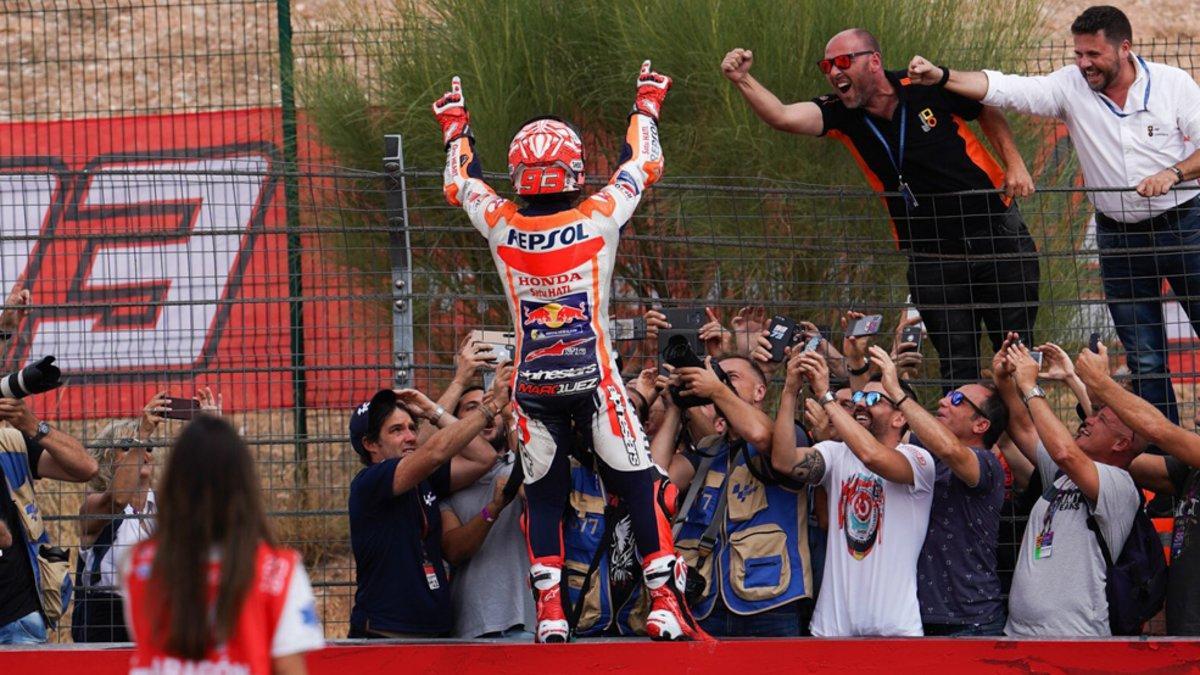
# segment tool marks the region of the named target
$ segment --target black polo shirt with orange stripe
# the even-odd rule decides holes
[[[1014,223],[1005,221],[1009,201],[1001,195],[929,196],[949,192],[992,189],[1003,186],[1004,172],[965,123],[978,117],[983,105],[936,86],[912,85],[902,71],[885,72],[900,100],[891,121],[871,115],[871,120],[889,144],[892,158],[898,153],[902,109],[908,118],[902,170],[906,182],[917,197],[918,205],[911,209],[900,196],[885,197],[900,248],[919,252],[970,253],[998,252],[1010,246],[996,240],[999,233],[1015,234]],[[836,95],[828,94],[813,99],[821,110],[824,122],[823,134],[842,141],[850,149],[870,184],[878,191],[896,192],[900,188],[897,171],[884,145],[866,122],[867,111],[847,108]]]

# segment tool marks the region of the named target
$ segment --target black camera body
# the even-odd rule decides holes
[[[670,337],[662,350],[661,357],[663,362],[668,364],[675,368],[692,367],[704,368],[704,361],[692,347],[691,343],[686,336],[677,334]],[[697,396],[681,396],[679,388],[673,384],[669,390],[676,405],[683,409],[711,404],[711,399]],[[712,369],[720,380],[729,387],[730,383],[728,376],[718,364],[713,361]]]
[[[55,357],[47,355],[40,360],[17,371],[0,377],[0,397],[11,398],[23,398],[29,395],[44,393],[62,385],[61,376],[61,370],[53,364]]]

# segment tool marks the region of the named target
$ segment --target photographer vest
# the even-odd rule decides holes
[[[695,475],[693,481],[703,481],[703,486],[685,516],[676,541],[676,549],[687,563],[689,575],[698,574],[704,580],[704,592],[691,608],[695,617],[703,619],[711,613],[719,593],[726,606],[735,614],[749,615],[776,608],[798,599],[811,596],[811,575],[807,536],[807,492],[786,489],[768,478],[767,459],[750,444],[740,443],[740,452],[730,452],[736,447],[721,435],[702,440],[697,449],[714,460],[705,475]],[[721,499],[721,491],[726,491],[724,521],[718,528],[711,552],[702,555],[701,539],[712,521]]]
[[[65,551],[52,546],[37,504],[24,436],[14,428],[0,428],[0,469],[4,476],[9,498],[15,505],[19,514],[23,537],[30,561],[39,602],[48,627],[53,627],[62,616],[66,614],[71,602],[73,588],[70,576],[69,557]]]
[[[609,531],[618,527],[623,512],[608,503],[607,494],[598,474],[572,457],[571,462],[571,492],[563,523],[564,558],[563,577],[566,589],[566,606],[568,617],[580,601],[589,569],[599,552],[598,563],[587,586],[575,631],[575,635],[583,637],[601,635],[614,625],[619,635],[645,635],[645,619],[649,609],[647,596],[643,591],[642,566],[633,549],[632,532],[619,534]],[[629,587],[629,592],[623,601],[616,600],[612,574],[625,574],[631,570],[633,577],[624,581]],[[615,570],[612,563],[614,551],[633,556],[632,564]]]

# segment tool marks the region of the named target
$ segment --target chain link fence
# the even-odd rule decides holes
[[[0,283],[32,291],[31,312],[2,352],[7,369],[53,353],[67,371],[67,387],[29,400],[35,411],[99,450],[101,430],[115,419],[134,419],[157,392],[186,398],[209,386],[257,453],[272,516],[284,542],[304,552],[328,637],[344,637],[355,585],[345,503],[358,460],[345,447],[349,408],[396,380],[438,393],[450,377],[455,346],[473,328],[512,330],[486,245],[442,199],[439,168],[384,165],[383,156],[403,159],[402,149],[379,140],[380,166],[373,172],[334,167],[304,119],[304,101],[291,90],[293,76],[347,63],[368,80],[378,75],[364,55],[400,26],[310,28],[291,18],[288,0],[193,0],[183,4],[143,0],[1,0],[0,31]],[[654,306],[707,305],[728,323],[743,306],[812,322],[838,342],[840,313],[849,309],[885,315],[884,336],[909,306],[905,256],[897,251],[878,195],[863,188],[670,175],[653,189],[621,243],[613,306],[614,318],[636,317]],[[1041,290],[1035,336],[1077,351],[1094,330],[1114,340],[1099,281],[1091,207],[1079,190],[1067,140],[1045,124],[1045,142],[1030,163],[1053,184],[1020,205],[1040,252]],[[56,543],[77,553],[84,486],[42,480],[38,495]],[[1174,303],[1168,313],[1172,366],[1186,426],[1195,416],[1192,335]],[[1140,55],[1200,74],[1195,40],[1139,44]],[[1069,44],[1054,42],[1029,53],[1029,72],[1047,72],[1073,61]],[[627,374],[655,364],[653,341],[620,343]],[[919,380],[927,404],[940,390],[934,351],[926,344]],[[164,422],[153,436],[165,448],[178,423]],[[1069,418],[1070,394],[1055,389],[1051,396]],[[62,623],[54,639],[67,642],[70,622]]]

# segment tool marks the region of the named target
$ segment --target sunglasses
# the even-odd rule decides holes
[[[962,392],[957,390],[950,393],[949,398],[951,405],[956,407],[960,406],[965,402],[979,415],[986,418],[987,416],[985,412]]]
[[[872,391],[868,392],[864,391],[857,391],[852,395],[851,400],[854,404],[863,404],[867,407],[872,407],[882,400],[885,400],[894,407],[895,403],[891,399],[881,392]]]
[[[829,74],[833,66],[837,66],[841,70],[848,69],[852,64],[854,59],[858,56],[877,53],[873,50],[865,50],[835,56],[831,58],[820,59],[817,64],[823,74]]]

